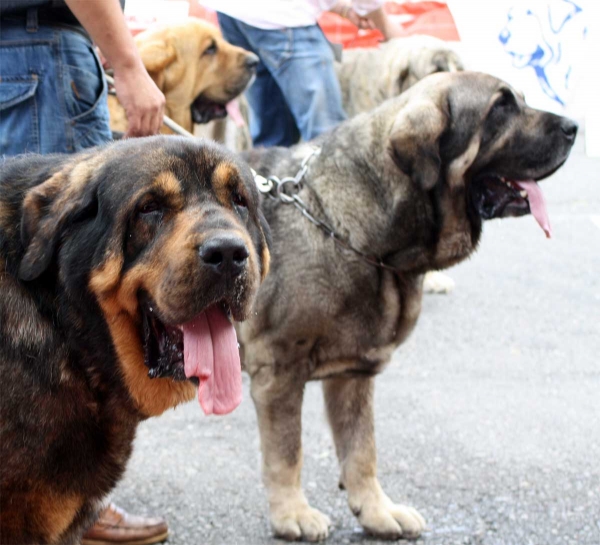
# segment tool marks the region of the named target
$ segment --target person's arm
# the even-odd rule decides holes
[[[402,27],[389,19],[382,6],[379,8],[366,14],[366,18],[374,25],[374,27],[381,31],[384,36],[385,40],[400,37],[405,37],[406,33]]]
[[[366,17],[362,17],[353,9],[351,0],[339,0],[329,11],[337,14],[349,20],[353,24],[360,29],[371,29],[375,28],[373,23]]]
[[[148,74],[142,62],[123,15],[119,0],[65,0],[70,9],[90,35],[114,70],[116,91],[120,102],[125,109],[128,120],[128,130],[125,136],[146,136],[158,133],[162,125],[165,102],[165,98]]]
[[[360,29],[367,29],[376,28],[381,31],[386,41],[393,38],[406,36],[406,33],[401,26],[391,21],[383,9],[384,0],[338,0],[332,11],[348,19]]]

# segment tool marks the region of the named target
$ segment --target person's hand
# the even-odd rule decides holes
[[[128,129],[124,137],[138,137],[158,134],[162,125],[165,105],[165,98],[140,62],[132,67],[114,67],[115,88],[119,101],[125,110],[128,121]]]
[[[360,29],[365,30],[370,30],[375,28],[375,24],[366,17],[361,16],[355,12],[351,7],[344,16],[353,24]]]
[[[116,91],[120,102],[124,108],[128,119],[128,130],[125,137],[154,135],[158,133],[162,124],[165,105],[165,98],[148,74],[143,64],[125,20],[119,0],[92,1],[88,0],[65,0],[69,8],[84,27],[104,54],[108,63],[113,66]]]
[[[394,38],[406,37],[406,32],[401,25],[391,20],[391,19],[385,12],[383,8],[379,8],[365,15],[368,19],[383,35],[386,41]]]
[[[330,10],[333,12],[349,20],[353,24],[360,29],[367,30],[375,28],[374,24],[366,17],[361,16],[353,9],[349,0],[341,0]]]

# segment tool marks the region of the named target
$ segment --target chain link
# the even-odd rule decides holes
[[[282,179],[273,175],[266,178],[260,175],[251,169],[259,191],[264,194],[272,198],[279,200],[285,204],[291,204],[293,201],[291,194],[293,191],[298,192],[301,188],[301,182],[308,169],[310,160],[315,156],[319,155],[322,150],[318,147],[313,147],[312,151],[302,160],[300,169],[294,177],[285,177]],[[291,185],[290,190],[285,189],[287,185]]]
[[[252,171],[259,191],[273,199],[278,200],[285,205],[291,204],[302,213],[302,215],[323,232],[337,244],[347,250],[351,251],[371,265],[379,268],[391,271],[398,274],[399,270],[386,264],[382,260],[366,254],[355,248],[345,239],[338,234],[330,225],[314,216],[299,196],[302,180],[308,170],[311,159],[321,153],[320,148],[314,148],[303,160],[300,169],[294,177],[285,177],[281,179],[276,176],[270,176],[266,178],[257,174],[253,169]],[[291,185],[289,192],[285,190],[287,185]]]

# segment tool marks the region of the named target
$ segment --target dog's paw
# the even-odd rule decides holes
[[[287,506],[287,508],[281,508],[271,513],[271,523],[275,536],[288,540],[298,540],[300,539],[312,542],[322,541],[327,538],[331,523],[328,517],[316,509],[310,507],[307,503],[302,502],[295,506]]]
[[[437,271],[430,271],[425,274],[423,287],[424,293],[448,294],[454,290],[455,284],[453,279],[444,273]]]
[[[380,539],[384,539],[393,540],[402,538],[405,539],[417,539],[426,527],[426,523],[423,517],[414,508],[394,503],[385,496],[377,501],[370,502],[362,505],[361,509],[353,509],[355,515],[366,532]]]

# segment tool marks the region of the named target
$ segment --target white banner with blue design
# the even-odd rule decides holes
[[[568,115],[585,122],[589,154],[600,155],[600,42],[600,0],[449,0],[448,4],[454,17],[461,40],[457,47],[468,68],[487,72],[503,79],[524,93],[528,103],[534,107]]]

